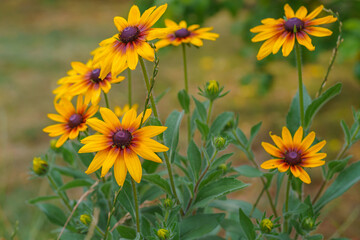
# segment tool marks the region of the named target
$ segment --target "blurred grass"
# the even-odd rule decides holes
[[[87,61],[90,51],[94,49],[101,40],[112,35],[115,30],[112,18],[117,15],[126,16],[130,5],[129,1],[101,1],[9,0],[0,2],[0,160],[0,237],[8,238],[14,227],[16,221],[20,221],[18,239],[49,239],[54,228],[36,208],[26,203],[26,200],[51,192],[45,179],[30,179],[29,170],[33,156],[37,156],[46,151],[50,139],[41,129],[52,122],[45,117],[47,113],[54,112],[52,91],[55,87],[58,79],[65,75],[70,66],[70,61]],[[287,61],[294,61],[293,56],[281,61],[272,62],[266,66],[266,70],[274,75],[274,81],[270,92],[265,95],[258,95],[257,81],[244,84],[242,78],[255,69],[254,65],[256,53],[246,47],[251,43],[241,41],[239,37],[230,32],[234,22],[242,20],[248,13],[240,13],[234,18],[230,17],[229,13],[221,12],[207,21],[205,26],[214,26],[214,32],[220,33],[220,38],[215,42],[205,42],[204,47],[188,49],[189,68],[191,88],[190,93],[197,96],[197,87],[212,79],[218,80],[231,93],[221,102],[215,103],[214,114],[224,111],[234,111],[240,115],[240,126],[247,133],[252,125],[264,119],[263,126],[256,142],[270,141],[268,134],[270,130],[277,134],[285,123],[285,115],[297,87],[296,69]],[[358,94],[360,89],[352,74],[352,61],[335,65],[329,79],[328,86],[338,82],[344,82],[342,94],[330,103],[320,112],[313,125],[319,137],[328,140],[326,150],[329,154],[328,160],[334,157],[341,147],[343,139],[339,123],[339,119],[345,119],[348,123],[352,123],[350,106],[359,107]],[[180,109],[176,95],[177,91],[183,88],[181,53],[179,47],[160,52],[160,70],[155,89],[156,95],[170,87],[169,92],[160,103],[160,112],[163,119],[175,108]],[[358,204],[359,193],[357,184],[345,195],[328,206],[319,230],[327,238],[335,232]],[[315,95],[325,73],[331,52],[323,52],[316,64],[305,65],[304,70],[305,83],[311,96]],[[126,81],[114,87],[110,93],[111,106],[126,104]],[[145,91],[140,72],[134,73],[134,101],[142,106],[144,99]],[[238,194],[232,196],[253,202],[261,188],[253,179],[244,179],[252,183],[246,195]],[[360,231],[355,221],[341,234],[354,240],[360,236]],[[306,192],[315,192],[321,180],[320,169],[311,171],[313,183],[310,187],[306,187]],[[254,147],[258,163],[269,158],[258,143]],[[246,163],[244,155],[233,148],[236,152],[234,164]],[[351,151],[357,161],[360,155],[356,144]],[[252,58],[244,58],[239,54],[245,49]],[[264,198],[259,207],[263,209],[266,203]],[[186,143],[183,135],[180,142]]]

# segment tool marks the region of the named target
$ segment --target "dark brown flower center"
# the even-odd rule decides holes
[[[70,128],[74,128],[78,126],[83,122],[83,118],[81,114],[74,113],[76,114],[71,115],[69,119],[68,124]]]
[[[99,83],[101,80],[99,77],[100,73],[100,69],[95,69],[91,71],[90,77],[91,81],[95,83]]]
[[[294,32],[294,28],[296,27],[296,31],[298,32],[302,30],[304,27],[304,22],[298,18],[294,17],[295,18],[291,18],[286,21],[284,25],[286,31],[287,30],[289,32]]]
[[[113,143],[118,147],[124,148],[125,147],[129,146],[131,142],[132,138],[132,136],[130,132],[126,130],[121,130],[117,132],[113,135]]]
[[[290,151],[285,154],[285,161],[290,165],[296,165],[300,163],[301,161],[301,154],[295,151]]]
[[[140,33],[140,30],[135,26],[128,26],[130,27],[126,27],[119,35],[120,40],[124,43],[132,42],[133,41],[137,39]]]
[[[187,37],[192,33],[185,28],[181,28],[183,29],[180,29],[176,31],[175,32],[175,37],[178,38],[185,38]]]

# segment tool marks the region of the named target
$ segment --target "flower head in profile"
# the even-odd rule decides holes
[[[296,37],[297,42],[311,51],[315,50],[315,48],[309,35],[319,37],[323,37],[331,35],[333,31],[320,27],[316,26],[334,22],[338,19],[330,15],[322,18],[315,18],[320,14],[324,7],[322,5],[318,7],[309,14],[307,10],[304,6],[300,7],[295,14],[293,10],[287,3],[284,7],[285,13],[285,19],[279,18],[280,19],[268,18],[261,21],[262,25],[254,27],[250,31],[254,33],[258,33],[252,40],[252,42],[258,42],[266,40],[262,45],[257,55],[257,59],[260,60],[272,53],[275,54],[282,48],[283,56],[288,56],[293,49]]]
[[[194,25],[187,26],[187,24],[184,20],[177,24],[172,20],[166,19],[165,24],[167,28],[172,29],[168,34],[163,37],[155,44],[156,48],[161,48],[166,46],[170,44],[177,46],[183,43],[190,43],[198,47],[203,45],[202,39],[215,41],[219,36],[219,34],[210,32],[213,28],[212,27],[204,28],[199,28],[200,26],[196,24]]]
[[[108,93],[111,88],[111,84],[120,82],[124,80],[124,76],[115,77],[109,72],[104,79],[99,78],[100,70],[98,66],[94,65],[92,59],[85,64],[78,62],[72,62],[71,65],[73,69],[71,73],[66,77],[59,80],[59,84],[63,84],[55,90],[60,91],[60,89],[63,89],[62,93],[72,96],[81,95],[85,95],[85,105],[91,101],[93,105],[99,104],[101,92]],[[125,70],[124,67],[121,71]]]
[[[163,162],[154,152],[164,152],[169,149],[151,138],[165,131],[167,127],[159,126],[147,126],[140,128],[142,117],[144,122],[148,119],[151,114],[151,110],[147,109],[143,118],[143,113],[137,116],[136,111],[132,109],[125,113],[121,122],[114,112],[106,108],[100,108],[101,117],[104,121],[94,118],[87,120],[87,124],[99,133],[85,138],[80,141],[85,144],[78,153],[97,152],[86,172],[88,174],[92,173],[101,168],[101,176],[105,176],[109,170],[114,164],[114,175],[118,185],[122,186],[125,180],[128,171],[133,179],[138,183],[142,180],[142,167],[139,157],[159,163]]]
[[[129,104],[126,104],[121,110],[121,107],[117,106],[115,106],[114,111],[114,112],[117,117],[121,117],[127,112],[131,109],[135,109],[133,110],[137,111],[138,107],[138,104],[135,104],[130,107],[132,108],[130,108]]]
[[[154,61],[154,50],[147,41],[153,40],[160,37],[166,33],[166,29],[162,28],[152,28],[152,27],[164,13],[167,7],[167,3],[157,8],[156,7],[152,7],[147,10],[141,15],[138,7],[135,4],[130,10],[127,21],[121,17],[114,17],[114,23],[118,31],[119,32],[110,38],[103,40],[100,44],[101,49],[96,50],[94,57],[94,61],[100,64],[101,68],[100,75],[100,79],[104,79],[110,71],[114,77],[115,76],[120,73],[123,68],[128,66],[132,71],[136,68],[138,61],[138,55],[150,61]]]
[[[70,100],[66,99],[61,99],[59,103],[55,103],[55,109],[60,114],[48,114],[49,118],[60,123],[53,125],[49,126],[43,129],[44,132],[49,133],[49,136],[52,137],[61,136],[58,140],[55,146],[58,148],[64,144],[67,139],[74,139],[78,136],[80,131],[84,131],[87,129],[86,120],[94,115],[98,110],[98,106],[92,105],[88,108],[87,104],[84,104],[82,96],[78,96],[77,101],[76,110]]]
[[[276,146],[270,144],[262,141],[262,146],[264,147],[265,151],[275,158],[261,163],[261,167],[265,169],[272,169],[277,168],[281,172],[286,172],[290,168],[291,173],[296,177],[308,184],[312,182],[307,172],[302,168],[306,167],[311,168],[321,166],[326,162],[322,160],[326,157],[326,153],[317,153],[323,148],[327,141],[324,140],[312,146],[311,146],[315,139],[315,133],[311,131],[303,140],[303,128],[300,126],[292,138],[290,131],[285,127],[282,128],[282,139],[278,136],[270,134],[270,135]]]

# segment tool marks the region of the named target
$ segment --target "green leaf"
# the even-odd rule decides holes
[[[328,168],[327,177],[326,175],[327,180],[330,180],[332,178],[335,173],[340,172],[345,168],[348,162],[351,157],[350,155],[349,157],[348,157],[344,159],[339,160],[335,160],[328,162]]]
[[[196,214],[198,215],[191,216],[184,219],[180,222],[180,239],[187,239],[185,240],[197,239],[201,237],[204,237],[204,235],[211,233],[219,224],[223,219],[225,215],[226,214]]]
[[[134,239],[136,236],[136,230],[127,226],[119,225],[121,226],[116,227],[116,229],[119,233],[122,238],[130,239]]]
[[[164,138],[165,144],[170,150],[170,158],[171,162],[173,162],[175,158],[176,149],[178,144],[179,138],[179,129],[184,112],[179,112],[175,110],[168,116],[168,117],[166,121],[165,126],[169,128],[164,132]]]
[[[239,210],[239,215],[240,225],[248,240],[255,240],[255,231],[254,226],[249,217],[243,212],[241,208]]]
[[[315,203],[314,208],[317,212],[328,203],[334,199],[340,196],[348,190],[349,188],[360,180],[360,161],[354,163],[341,172],[332,184],[328,188],[320,199]]]
[[[167,194],[172,195],[172,192],[169,184],[168,181],[167,181],[159,176],[158,174],[150,174],[146,175],[143,175],[142,179],[153,184],[157,186],[166,192]]]
[[[297,129],[299,128],[300,124],[300,118],[299,99],[299,93],[297,92],[293,99],[288,112],[286,119],[287,126],[291,133],[294,134]],[[308,93],[304,85],[303,86],[303,91],[304,109],[308,109],[307,108],[311,103],[311,98]]]
[[[213,163],[211,165],[211,169],[213,169],[221,164],[230,158],[234,153],[227,153],[229,154],[225,154],[215,159]]]
[[[65,215],[61,209],[53,204],[43,203],[41,204],[39,203],[35,205],[46,215],[50,222],[51,222],[57,225],[62,226],[64,225],[67,219]]]
[[[59,172],[62,175],[71,176],[69,177],[78,178],[85,178],[89,179],[89,176],[82,171],[78,170],[68,167],[54,166],[52,169],[55,171]]]
[[[347,125],[344,120],[340,120],[342,121],[340,123],[344,133],[346,144],[349,145],[351,144],[351,134],[349,129]]]
[[[342,88],[342,83],[338,83],[336,84],[330,88],[319,97],[316,99],[306,108],[304,126],[305,124],[305,129],[308,129],[311,125],[311,123],[314,117],[323,105],[336,96],[340,93]]]
[[[197,127],[204,139],[206,139],[209,133],[209,127],[204,123],[198,119],[196,119],[196,125]]]
[[[235,167],[234,170],[236,171],[242,175],[242,176],[251,177],[259,177],[263,176],[263,172],[262,172],[258,169],[254,167],[247,165],[241,165],[243,166]]]
[[[157,96],[155,100],[155,103],[158,103],[170,90],[170,88],[168,88],[166,89]]]
[[[58,189],[60,191],[62,191],[78,187],[90,187],[94,182],[93,180],[87,179],[76,179],[74,180],[69,182],[65,184]]]
[[[199,207],[205,205],[216,198],[226,195],[230,193],[246,187],[248,184],[243,183],[243,182],[233,178],[225,178],[218,180],[211,183],[207,185],[200,189],[197,195],[195,202],[195,206]]]
[[[207,113],[206,108],[204,104],[205,103],[200,102],[200,101],[193,97],[194,103],[195,101],[196,108],[200,117],[200,119],[204,122],[206,121],[207,117]]]
[[[200,170],[201,170],[201,162],[202,160],[200,151],[198,147],[192,139],[191,142],[189,144],[187,151],[187,157],[196,180],[198,179]]]
[[[319,234],[315,234],[317,235],[308,236],[304,239],[308,240],[322,240],[323,239],[323,235]]]
[[[252,209],[253,205],[250,203],[245,201],[239,200],[230,199],[222,200],[218,199],[213,201],[208,205],[211,207],[217,208],[221,210],[233,213],[237,212],[240,207],[246,215],[249,215]],[[252,215],[254,218],[261,219],[263,214],[256,207]]]
[[[59,197],[57,196],[41,196],[28,200],[28,203],[33,204],[40,202],[51,200],[55,199],[59,199]]]
[[[232,112],[224,112],[216,117],[216,118],[213,122],[210,128],[210,134],[212,134],[214,136],[218,136],[228,123],[234,117],[234,113]]]
[[[250,137],[248,143],[248,148],[252,143],[252,142],[260,129],[262,124],[262,122],[259,122],[259,123],[255,125],[251,128]]]
[[[73,165],[75,161],[74,158],[73,152],[65,147],[61,148],[62,150],[62,154],[64,161],[65,161],[71,165]]]
[[[94,154],[92,153],[81,153],[77,154],[77,155],[82,163],[87,167],[89,166],[92,161],[94,157]],[[79,152],[77,151],[84,145],[77,142],[73,141],[72,144],[75,151],[75,152]]]
[[[182,108],[183,110],[184,108],[185,113],[189,113],[190,109],[190,98],[186,90],[184,89],[178,92],[178,99]]]

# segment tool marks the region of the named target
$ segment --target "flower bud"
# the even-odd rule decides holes
[[[56,147],[57,140],[55,139],[51,139],[50,142],[50,148],[55,151],[59,149]]]
[[[49,167],[47,162],[38,157],[34,157],[33,162],[33,172],[39,176],[41,176],[45,175],[48,171]]]
[[[89,226],[92,220],[91,216],[87,214],[83,214],[80,216],[80,220],[84,225]]]
[[[216,137],[214,139],[214,144],[215,148],[219,151],[224,150],[228,145],[228,143],[226,139],[220,136]]]
[[[264,219],[260,222],[260,228],[262,232],[266,233],[270,233],[273,228],[274,225],[273,222],[269,219],[266,218]]]
[[[302,224],[303,229],[308,230],[313,230],[315,223],[314,219],[310,217],[307,217],[303,219]]]
[[[221,169],[224,173],[227,169],[227,165],[223,163],[224,164],[220,164],[218,167],[218,169]]]
[[[206,85],[206,89],[209,94],[213,95],[217,95],[219,92],[219,83],[217,81],[213,80],[209,81]]]
[[[159,239],[164,240],[168,239],[170,236],[170,234],[168,230],[164,229],[159,229],[157,232],[157,237],[158,235]]]
[[[173,202],[170,198],[166,198],[164,201],[164,206],[167,208],[171,208],[173,206]]]

